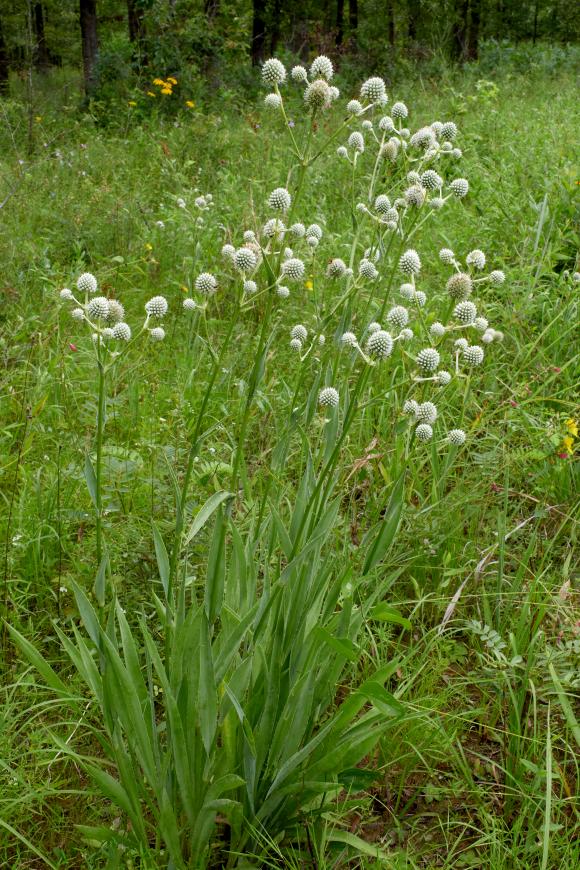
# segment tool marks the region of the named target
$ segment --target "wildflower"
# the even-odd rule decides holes
[[[330,89],[325,80],[317,79],[308,86],[304,93],[304,99],[307,106],[313,110],[326,108],[330,105],[331,99]]]
[[[344,276],[346,271],[346,265],[342,259],[338,258],[334,258],[329,262],[327,269],[327,273],[329,277],[339,278]]]
[[[425,348],[420,351],[417,357],[417,364],[419,368],[426,372],[430,372],[435,371],[439,364],[440,358],[439,352],[433,348]]]
[[[356,335],[352,332],[345,332],[341,337],[340,341],[343,346],[347,347],[356,348],[358,345],[358,341]]]
[[[306,341],[308,333],[306,327],[301,324],[296,324],[292,329],[290,334],[292,339],[297,338],[302,342]]]
[[[394,103],[391,110],[391,114],[393,118],[398,118],[403,119],[408,117],[408,109],[405,103],[399,101]]]
[[[364,139],[361,133],[355,130],[349,137],[348,142],[349,147],[355,151],[359,153],[364,153]]]
[[[313,281],[309,279],[309,280],[306,281],[304,285],[306,290],[312,291],[314,286]]]
[[[191,109],[195,107],[195,103],[193,101],[189,100],[188,99],[185,103],[186,106]]]
[[[138,104],[134,101],[130,100],[129,102],[128,100],[128,104],[130,107],[134,107]]]
[[[206,294],[212,294],[216,292],[217,288],[217,280],[211,273],[203,272],[196,278],[195,287],[199,292]]]
[[[348,157],[348,151],[346,147],[344,146],[339,146],[336,152],[339,157],[346,158]]]
[[[368,334],[372,334],[378,331],[382,328],[380,324],[376,322],[372,322],[370,323],[367,329]]]
[[[91,299],[87,306],[87,313],[90,319],[106,319],[109,312],[109,303],[106,297],[98,296]]]
[[[291,196],[286,188],[280,187],[272,191],[268,200],[269,207],[273,209],[273,210],[285,212],[290,208],[291,202]]]
[[[146,250],[150,252],[153,250],[153,246],[149,243],[145,243],[144,246]]]
[[[282,263],[282,273],[292,280],[299,280],[303,278],[305,270],[305,267],[303,261],[297,258],[291,258]]]
[[[334,408],[338,406],[339,402],[339,395],[336,389],[332,387],[326,387],[320,391],[318,400],[320,405]]]
[[[117,300],[109,300],[109,309],[107,318],[109,321],[114,323],[122,321],[124,319],[125,313],[124,306]]]
[[[363,258],[360,262],[358,267],[359,275],[370,280],[375,280],[378,276],[378,272],[376,268],[372,262],[368,258]]]
[[[502,285],[505,281],[505,273],[501,270],[495,270],[490,273],[489,277],[492,284],[498,286]]]
[[[299,338],[295,337],[297,338],[292,338],[290,342],[290,347],[292,350],[300,352],[302,349],[302,342]]]
[[[257,292],[257,285],[255,281],[251,280],[245,280],[243,284],[243,289],[245,294],[251,295]]]
[[[392,117],[388,116],[383,116],[379,121],[378,125],[380,130],[384,132],[390,132],[394,130],[395,126]]]
[[[190,311],[194,310],[198,307],[197,306],[196,302],[192,299],[190,298],[186,298],[183,302],[183,307],[186,311]]]
[[[361,98],[367,100],[373,104],[387,102],[385,81],[379,77],[371,77],[362,84],[360,92]]]
[[[475,249],[467,254],[466,261],[467,265],[470,265],[479,270],[483,270],[486,262],[486,258],[484,252],[478,249]]]
[[[444,370],[439,370],[436,375],[436,380],[439,385],[444,386],[448,385],[452,379],[452,375],[448,371]]]
[[[87,293],[91,294],[96,293],[98,285],[97,284],[97,280],[93,274],[87,272],[80,275],[76,282],[78,290],[82,293]]]
[[[363,110],[363,106],[358,100],[354,99],[349,101],[346,108],[348,113],[354,116],[359,115]]]
[[[72,318],[77,321],[81,321],[85,319],[85,314],[82,308],[79,307],[72,309],[71,314]]]
[[[482,348],[477,345],[469,346],[463,349],[463,356],[466,362],[470,365],[475,366],[479,365],[483,362],[484,356],[484,352]]]
[[[331,80],[334,72],[332,63],[329,58],[324,55],[319,55],[313,62],[310,69],[310,74],[312,78],[321,78],[327,81]]]
[[[449,187],[452,192],[456,198],[464,198],[467,194],[469,190],[469,184],[467,180],[463,178],[457,178],[450,183]]]
[[[457,127],[454,122],[446,122],[441,126],[440,133],[441,137],[447,140],[454,140],[456,137],[458,132]]]
[[[157,86],[163,86],[164,84],[164,80],[159,78],[155,78],[152,83]]]
[[[234,257],[234,263],[237,269],[241,272],[249,272],[256,268],[257,258],[254,252],[249,247],[242,247],[235,252]]]
[[[415,411],[416,416],[419,421],[431,424],[436,421],[438,414],[437,408],[432,402],[428,401],[418,405]]]
[[[159,296],[152,297],[145,305],[146,314],[150,317],[162,318],[167,313],[168,307],[167,301],[164,296],[157,295]]]
[[[399,262],[399,269],[405,274],[414,275],[419,273],[421,268],[421,262],[418,253],[413,249],[409,249],[401,255]]]
[[[483,333],[487,330],[489,325],[488,320],[484,317],[480,316],[476,317],[472,325],[479,331]]]
[[[169,87],[162,87],[160,93],[166,95],[171,95],[172,93],[172,89]]]
[[[305,68],[301,65],[297,65],[292,68],[291,73],[291,77],[295,82],[299,83],[303,83],[307,82],[307,72]]]
[[[413,284],[409,283],[403,283],[399,289],[400,295],[405,299],[410,301],[414,298],[415,290]]]
[[[420,182],[425,189],[434,190],[441,188],[443,184],[443,180],[439,174],[433,170],[426,170],[420,177]]]
[[[408,328],[403,328],[399,334],[398,338],[404,341],[407,341],[412,339],[414,334],[413,333],[412,329]]]
[[[578,437],[578,422],[574,419],[570,418],[565,421],[565,425],[567,430],[569,434],[576,438]]]
[[[155,93],[151,91],[147,91],[147,96],[152,97],[156,97],[156,95]]]
[[[450,249],[446,248],[442,248],[439,253],[439,258],[444,264],[451,265],[455,262],[455,256],[454,252]]]
[[[430,440],[433,436],[433,430],[430,424],[425,423],[421,423],[416,427],[415,434],[418,440],[422,442],[426,442]]]
[[[414,184],[405,191],[405,200],[407,205],[410,206],[418,207],[422,206],[425,201],[426,193],[425,189],[420,184]]]
[[[284,286],[279,286],[277,289],[277,294],[279,297],[284,299],[289,297],[290,295],[290,289]]]
[[[123,321],[116,323],[112,330],[112,337],[118,340],[129,341],[131,338],[131,330],[128,324]]]
[[[318,224],[310,224],[306,230],[306,236],[313,236],[319,240],[322,238],[323,232],[321,228]]]
[[[263,227],[263,232],[265,236],[270,237],[279,236],[283,236],[286,230],[285,224],[280,220],[276,218],[271,218],[273,219],[269,219]]]
[[[448,432],[447,436],[447,440],[451,446],[462,446],[465,442],[467,437],[465,431],[461,429],[453,429]]]
[[[229,259],[233,259],[235,254],[236,250],[234,246],[230,244],[223,244],[221,251],[222,256]]]
[[[157,342],[162,341],[165,337],[165,330],[161,327],[156,327],[150,330],[150,336],[152,340]]]
[[[282,63],[277,58],[272,58],[264,62],[262,69],[262,79],[266,84],[275,85],[284,83],[286,79],[286,70]]]
[[[447,280],[446,288],[452,299],[463,300],[471,294],[473,287],[473,283],[471,277],[466,273],[455,273]]]
[[[440,338],[445,335],[446,329],[444,325],[440,322],[436,320],[431,326],[429,331],[432,338]]]
[[[267,108],[278,109],[282,105],[282,100],[279,94],[273,93],[268,93],[264,99],[264,103]]]
[[[381,329],[371,334],[367,342],[366,348],[369,355],[377,358],[378,359],[385,359],[392,353],[393,347],[393,340],[390,333]]]
[[[383,194],[381,194],[376,197],[374,204],[375,211],[379,214],[383,215],[387,215],[391,210],[391,203],[389,197]]]
[[[474,323],[477,313],[476,306],[470,301],[461,301],[455,306],[453,314],[455,318],[463,324],[469,325]]]
[[[177,83],[178,83],[176,79],[172,77],[168,77],[167,82],[168,82],[173,85],[177,85]]]
[[[427,300],[426,294],[422,291],[414,291],[412,299],[419,307],[424,307],[426,303],[426,298]]]
[[[60,295],[59,293],[61,299],[70,301],[74,298],[73,295],[72,291],[68,288],[64,288],[60,291]]]
[[[402,306],[396,306],[391,309],[387,315],[387,319],[390,324],[401,329],[407,325],[409,318],[408,310]]]

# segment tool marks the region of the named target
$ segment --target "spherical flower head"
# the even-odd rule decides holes
[[[471,277],[466,273],[454,273],[448,280],[446,286],[447,291],[452,299],[461,300],[466,298],[471,294],[473,287],[473,283]]]
[[[398,101],[393,104],[391,111],[392,118],[397,118],[404,119],[408,117],[408,109],[405,103],[400,101]]]
[[[363,110],[363,106],[358,100],[354,99],[349,101],[346,108],[348,113],[353,116],[358,116]]]
[[[296,324],[291,330],[291,338],[298,338],[301,342],[305,342],[307,338],[308,333],[307,329],[304,325],[300,324]]]
[[[329,262],[327,269],[327,276],[335,278],[340,278],[344,276],[346,272],[346,264],[342,259],[338,258],[334,258]]]
[[[426,149],[434,145],[436,138],[430,126],[421,128],[412,135],[410,139],[410,144],[414,147]]]
[[[303,261],[297,258],[290,258],[282,263],[282,273],[291,280],[297,281],[302,279],[305,273],[305,267]]]
[[[433,436],[433,430],[431,426],[427,423],[420,423],[415,430],[415,434],[418,441],[423,442],[427,442],[431,440]]]
[[[441,148],[442,151],[449,154],[452,154],[453,150],[453,146],[451,142],[447,141],[446,141],[442,143]]]
[[[362,99],[373,104],[380,103],[382,104],[386,102],[386,88],[384,80],[379,77],[371,77],[364,82],[361,87],[360,94]]]
[[[490,280],[493,285],[498,286],[502,285],[505,281],[505,273],[501,270],[493,270],[489,276]]]
[[[113,329],[109,327],[106,327],[102,329],[101,333],[101,337],[106,340],[113,338]]]
[[[444,325],[440,322],[436,321],[430,326],[429,332],[432,338],[440,338],[445,335],[446,329]]]
[[[434,197],[430,199],[429,204],[430,208],[434,210],[438,210],[442,208],[445,204],[445,200],[441,197]]]
[[[450,249],[446,248],[442,248],[439,252],[439,258],[441,262],[447,265],[452,265],[455,261],[455,256],[454,252]]]
[[[396,208],[391,208],[386,211],[382,217],[387,225],[395,225],[389,228],[397,229],[396,228],[399,217],[398,213]]]
[[[125,314],[125,310],[123,305],[117,300],[109,300],[109,310],[107,318],[109,322],[115,323],[124,320]]]
[[[274,109],[279,109],[282,103],[282,100],[279,94],[275,93],[268,93],[264,99],[264,103],[267,108]]]
[[[364,139],[362,134],[358,131],[353,131],[349,137],[348,142],[349,147],[355,151],[359,153],[364,153]]]
[[[427,299],[426,294],[422,291],[414,291],[411,301],[414,301],[417,306],[421,308],[425,306]]]
[[[85,318],[85,314],[82,308],[79,307],[72,309],[71,314],[72,318],[77,321],[83,321]]]
[[[70,288],[64,288],[60,291],[59,295],[62,300],[65,300],[69,301],[74,299],[73,294]]]
[[[391,203],[389,197],[384,194],[379,194],[375,199],[374,205],[375,211],[379,214],[384,215],[388,214],[391,209]]]
[[[366,131],[371,131],[373,128],[372,120],[366,119],[362,121],[361,125],[362,129]]]
[[[288,231],[297,238],[304,238],[306,231],[306,229],[303,223],[298,222],[291,225]]]
[[[358,341],[356,335],[352,332],[346,331],[341,337],[340,342],[342,346],[356,348],[358,345]]]
[[[485,317],[480,316],[475,318],[473,325],[478,331],[483,333],[488,329],[489,323]]]
[[[247,247],[242,247],[235,252],[234,260],[235,267],[242,273],[251,272],[256,267],[257,259],[254,251]]]
[[[378,331],[382,328],[380,324],[376,322],[372,322],[367,328],[367,332],[369,335],[374,333]]]
[[[378,124],[379,128],[382,132],[390,132],[394,130],[395,126],[393,120],[391,116],[386,115],[380,119]]]
[[[304,100],[306,104],[311,110],[324,109],[330,105],[332,99],[329,86],[323,79],[317,79],[308,85],[304,93]]]
[[[459,338],[454,342],[454,346],[455,346],[457,350],[462,351],[466,349],[469,345],[467,339],[463,338]]]
[[[319,55],[312,63],[310,69],[310,76],[314,79],[324,79],[329,82],[332,79],[334,71],[332,62],[326,55]]]
[[[79,276],[76,283],[79,292],[84,293],[93,294],[97,292],[98,286],[96,277],[92,273],[86,272]]]
[[[90,320],[100,319],[104,320],[108,317],[109,311],[109,300],[102,296],[91,298],[87,306],[87,314]]]
[[[378,359],[385,359],[392,353],[393,347],[393,339],[389,332],[381,329],[375,332],[369,336],[366,346],[366,350],[369,356]]]
[[[235,252],[235,247],[230,244],[224,244],[221,250],[222,256],[227,259],[233,259]]]
[[[348,151],[346,147],[344,146],[339,146],[336,152],[339,157],[343,158],[347,158],[348,156]]]
[[[301,340],[298,338],[292,338],[290,341],[290,348],[294,351],[300,352],[302,349],[302,345],[303,347]]]
[[[447,440],[450,445],[459,447],[465,444],[467,436],[464,430],[460,429],[451,429],[447,434]]]
[[[422,173],[420,180],[421,184],[428,190],[436,190],[441,188],[443,184],[443,179],[436,171],[429,169]]]
[[[155,296],[148,301],[145,305],[145,309],[148,316],[153,317],[160,318],[164,317],[168,309],[168,303],[164,296]]]
[[[466,261],[467,265],[472,266],[478,270],[483,270],[485,266],[486,262],[486,257],[483,251],[478,249],[474,249],[467,254]]]
[[[277,236],[282,238],[286,230],[285,224],[279,218],[272,218],[265,223],[262,229],[263,234],[267,237],[271,238]]]
[[[456,147],[452,149],[451,154],[454,158],[459,159],[462,157],[462,151],[460,148]]]
[[[405,192],[405,201],[408,207],[421,207],[425,201],[426,195],[425,189],[419,184],[416,184],[409,187]]]
[[[307,236],[306,238],[306,242],[308,246],[312,248],[316,248],[319,244],[319,240],[314,236]]]
[[[443,123],[439,121],[436,121],[431,124],[431,127],[436,136],[439,136],[443,127]]]
[[[438,414],[437,408],[434,403],[427,401],[426,402],[419,404],[416,410],[416,417],[418,421],[432,424],[436,421]]]
[[[150,330],[150,336],[153,341],[158,342],[164,340],[165,336],[165,330],[161,327],[156,327]]]
[[[399,291],[400,295],[405,299],[410,301],[414,299],[415,289],[412,283],[404,283],[400,286]]]
[[[451,373],[445,370],[440,370],[442,371],[437,372],[436,378],[439,385],[444,386],[448,385],[451,381],[452,377]]]
[[[318,337],[318,342],[319,346],[324,346],[326,342],[326,339],[324,334],[320,334]]]
[[[392,137],[388,142],[383,145],[380,152],[380,156],[393,162],[395,161],[399,153],[400,143],[398,139]]]
[[[572,278],[573,282],[576,283],[580,283],[580,272],[577,272],[577,271],[573,273]],[[504,278],[505,280],[505,275]]]
[[[285,299],[289,297],[290,295],[290,289],[284,286],[278,286],[277,290],[277,294],[280,298]]]
[[[487,329],[483,334],[481,338],[482,342],[485,344],[489,344],[493,342],[495,336],[494,334],[494,330],[490,329]]]
[[[195,301],[194,300],[190,298],[186,298],[183,302],[183,306],[184,310],[188,311],[192,311],[196,309],[197,305]]]
[[[468,365],[475,366],[479,366],[483,362],[484,356],[484,349],[477,345],[469,346],[463,349],[463,358]]]
[[[320,390],[318,402],[321,406],[335,408],[339,405],[339,395],[337,390],[332,387],[327,387]]]
[[[196,278],[195,285],[195,289],[199,292],[205,294],[212,294],[216,292],[217,288],[217,280],[211,273],[203,272]]]
[[[243,283],[243,289],[244,293],[248,295],[254,295],[257,291],[257,285],[255,281],[251,280],[245,280]]]
[[[458,132],[457,127],[454,122],[449,121],[445,123],[441,126],[440,132],[441,138],[452,141],[456,138]]]
[[[453,313],[454,317],[461,323],[465,325],[470,325],[474,323],[477,315],[477,310],[475,304],[470,301],[460,301],[455,307]]]
[[[307,72],[305,68],[301,65],[297,65],[292,68],[291,72],[291,76],[292,80],[298,83],[305,83],[307,80]]]
[[[421,268],[421,263],[420,258],[416,250],[412,249],[407,249],[401,256],[399,260],[399,269],[404,274],[411,275],[415,275],[419,273]]]
[[[282,63],[277,58],[272,58],[264,62],[262,69],[262,81],[269,86],[282,84],[286,79],[286,70]]]
[[[369,259],[363,258],[359,264],[358,271],[360,276],[369,280],[375,280],[378,276],[378,272],[375,266]]]
[[[121,322],[116,323],[112,330],[112,337],[117,340],[128,341],[131,339],[131,330],[129,325],[125,322],[121,321]]]
[[[440,355],[438,351],[434,348],[424,348],[419,353],[416,361],[418,366],[423,372],[428,373],[435,371],[439,365]]]
[[[391,325],[400,329],[404,328],[407,324],[409,320],[409,312],[404,306],[396,306],[391,308],[387,315],[387,320]]]
[[[283,212],[287,212],[291,205],[291,196],[287,189],[282,187],[280,187],[273,190],[270,194],[268,201],[269,207],[274,210]]]
[[[398,338],[405,341],[410,341],[413,337],[413,330],[407,327],[400,331]]]
[[[321,227],[317,224],[313,223],[314,224],[309,225],[305,232],[307,237],[311,236],[315,237],[319,242],[322,238],[323,232]]]
[[[419,173],[413,170],[407,173],[407,181],[411,184],[415,184],[420,183],[420,179],[421,177]]]
[[[457,178],[450,183],[449,187],[453,194],[457,198],[464,198],[467,194],[469,190],[469,184],[467,180],[463,178]]]
[[[256,242],[256,235],[254,231],[252,230],[246,230],[243,234],[243,238],[244,242],[249,243]],[[235,253],[235,249],[233,249],[233,253]]]
[[[332,103],[333,102],[339,98],[340,94],[340,90],[335,86],[330,86],[329,92]]]

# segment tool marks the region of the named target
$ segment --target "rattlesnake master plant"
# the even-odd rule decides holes
[[[411,130],[412,111],[399,100],[391,106],[382,78],[367,78],[356,95],[340,98],[328,57],[288,72],[277,58],[266,61],[261,74],[269,89],[263,114],[288,142],[288,159],[280,157],[276,181],[223,238],[219,255],[203,249],[184,309],[192,330],[213,306],[222,319],[221,342],[207,348],[209,372],[199,387],[186,464],[174,474],[175,518],[152,531],[160,579],[144,608],[148,619],[128,618],[112,593],[96,614],[82,589],[75,594],[88,637],[58,632],[103,721],[103,765],[68,747],[120,814],[117,830],[98,829],[99,838],[154,866],[182,869],[207,866],[211,854],[220,866],[234,866],[237,855],[257,847],[257,831],[277,840],[302,837],[304,815],[316,807],[313,824],[332,811],[334,799],[350,786],[353,771],[405,708],[384,687],[395,666],[386,662],[346,696],[336,692],[347,664],[361,659],[359,640],[373,619],[410,623],[385,605],[385,560],[400,525],[409,479],[429,466],[447,469],[456,451],[469,441],[469,393],[500,335],[490,327],[478,291],[502,280],[499,269],[482,276],[486,257],[476,248],[461,262],[449,248],[439,258],[422,239],[422,227],[449,214],[448,236],[470,186],[457,172],[459,130],[451,120],[420,122]],[[354,425],[378,426],[386,446],[377,523],[367,530],[360,547],[351,546],[343,511],[346,474],[341,457]],[[242,402],[226,421],[232,450],[228,481],[192,514],[195,459],[215,421],[210,402],[220,371],[237,363],[243,370]],[[85,298],[79,301],[69,289],[60,294],[94,335],[102,405],[96,445],[103,444],[104,371],[132,337],[121,306],[98,294],[97,283],[86,276],[79,279]],[[339,233],[333,212],[325,220],[302,203],[309,169],[325,155],[344,169],[346,194],[340,201],[353,232]],[[140,333],[161,340],[167,302],[158,295],[149,300]],[[14,630],[13,635],[67,704],[79,701]],[[260,455],[271,471],[260,491],[252,482],[253,445],[263,438],[268,446]],[[275,430],[256,422],[259,393],[278,414]],[[268,394],[271,368],[284,369],[287,399]],[[303,120],[290,126],[286,109],[290,87],[297,90],[292,113]],[[191,583],[188,565],[193,557],[205,583]],[[338,549],[346,547],[353,570],[341,571]],[[248,342],[238,341],[239,323],[247,323]]]

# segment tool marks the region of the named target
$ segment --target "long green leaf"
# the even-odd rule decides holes
[[[404,500],[405,472],[403,471],[394,485],[381,522],[379,526],[374,539],[368,550],[363,567],[363,575],[367,574],[385,557],[393,542],[397,533],[401,519]]]
[[[184,538],[184,546],[187,546],[205,525],[212,515],[223,502],[233,497],[233,494],[227,491],[220,491],[210,496],[196,515],[191,525]]]
[[[89,454],[87,454],[85,460],[85,469],[84,473],[87,486],[94,507],[97,508],[97,484],[95,471]]]
[[[20,634],[15,628],[7,624],[8,630],[14,641],[28,661],[32,664],[43,678],[46,683],[54,690],[61,694],[70,695],[70,691],[47,662],[35,646]]]
[[[152,527],[156,557],[159,573],[166,599],[167,600],[169,596],[169,587],[170,563],[168,553],[164,542],[160,532],[155,523],[152,523]]]

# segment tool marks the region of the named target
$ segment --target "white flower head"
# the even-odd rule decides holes
[[[264,62],[262,69],[262,79],[265,84],[272,85],[276,85],[284,83],[286,79],[286,70],[282,63],[277,58],[272,58]]]
[[[160,295],[152,298],[145,304],[145,309],[148,316],[153,317],[160,318],[164,317],[168,309],[168,304],[166,298]]]

